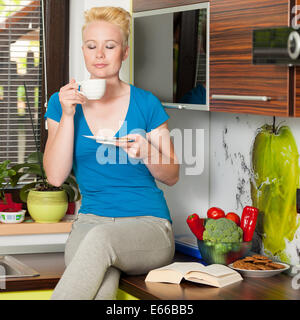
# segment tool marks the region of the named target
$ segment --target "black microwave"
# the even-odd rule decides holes
[[[300,32],[290,27],[277,27],[279,28],[259,29],[253,30],[252,39],[252,60],[253,64],[267,64],[290,65],[300,65]]]

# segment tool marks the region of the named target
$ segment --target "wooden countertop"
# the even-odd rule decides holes
[[[163,283],[153,283],[145,282],[145,275],[139,276],[129,276],[123,275],[119,285],[121,289],[140,299],[155,300],[300,300],[300,290],[294,290],[291,285],[292,277],[282,273],[268,278],[246,278],[242,281],[222,288],[217,288],[205,285],[198,284],[183,280],[180,285]],[[199,261],[198,259],[176,252],[174,260],[179,262],[190,261]]]
[[[15,235],[20,235],[41,234],[64,233],[68,233],[71,231],[73,220],[69,219],[65,219],[59,222],[55,223],[37,223],[30,219],[26,219],[23,223],[18,223],[8,224],[0,223],[0,236]]]
[[[242,281],[222,288],[216,288],[209,286],[182,281],[181,285],[161,283],[145,283],[145,275],[139,276],[128,276],[123,274],[120,281],[120,289],[121,289],[140,299],[147,300],[300,300],[300,290],[293,289],[291,285],[292,277],[285,274],[281,274],[268,278],[246,278]],[[63,253],[42,253],[38,254],[34,254],[12,255],[38,271],[41,276],[28,278],[11,278],[6,280],[6,289],[0,292],[9,291],[53,289],[59,280],[65,268]],[[177,252],[173,261],[197,261],[197,259]]]

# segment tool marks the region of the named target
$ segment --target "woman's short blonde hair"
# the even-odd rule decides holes
[[[118,7],[111,7],[108,6],[104,7],[95,7],[88,10],[84,12],[85,18],[85,23],[82,28],[82,35],[87,25],[91,22],[98,21],[104,21],[115,24],[115,25],[119,26],[123,33],[124,39],[123,45],[125,48],[128,44],[128,40],[130,32],[130,28],[131,16],[129,12],[122,8]]]

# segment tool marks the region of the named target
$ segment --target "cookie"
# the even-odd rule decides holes
[[[262,265],[257,265],[257,268],[260,270],[274,270],[272,267],[264,264],[260,264]]]
[[[271,260],[267,257],[262,255],[257,254],[253,254],[255,255],[251,256],[257,260]]]
[[[255,258],[251,257],[252,256],[248,256],[244,258],[243,257],[242,261],[247,262],[251,262],[255,261]]]
[[[282,269],[286,268],[282,265],[278,263],[272,262],[270,263],[268,263],[267,266],[269,266],[273,268],[274,269]]]
[[[238,268],[242,268],[246,263],[241,260],[236,260],[238,261],[233,262],[233,267]]]
[[[260,265],[263,264],[261,265],[267,264],[273,261],[269,260],[254,260],[253,262],[254,264],[258,264]]]
[[[258,270],[258,267],[252,263],[250,262],[245,262],[240,260],[233,262],[233,267],[240,269],[249,270]]]

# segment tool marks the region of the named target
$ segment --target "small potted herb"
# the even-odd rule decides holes
[[[0,221],[4,223],[18,223],[23,221],[25,216],[25,210],[22,210],[22,203],[17,203],[13,202],[11,194],[5,192],[9,186],[11,181],[12,177],[16,175],[15,170],[9,168],[10,160],[6,160],[0,164]]]

